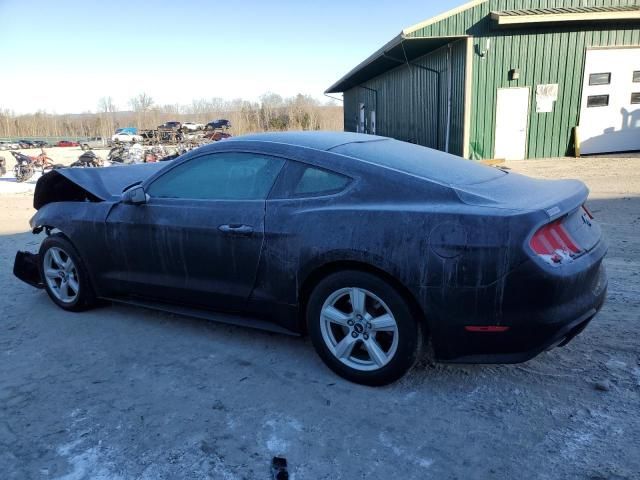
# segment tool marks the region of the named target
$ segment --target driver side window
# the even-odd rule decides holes
[[[265,199],[284,163],[283,159],[258,154],[246,153],[217,153],[198,157],[178,166],[160,177],[149,186],[148,193],[152,198],[166,198],[216,200],[244,200]]]

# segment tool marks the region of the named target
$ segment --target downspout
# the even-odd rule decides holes
[[[449,153],[450,134],[451,126],[452,95],[452,45],[450,42],[448,45],[448,83],[447,90],[448,88],[447,97],[447,118],[445,140],[445,152]]]
[[[438,71],[425,66],[409,62],[405,52],[405,60],[400,59],[390,56],[383,52],[382,56],[391,60],[399,63],[406,64],[409,68],[416,67],[435,74],[436,76],[436,88],[437,92],[436,111],[436,121],[437,143],[437,148],[440,149],[440,111],[441,113],[440,104],[440,98],[439,100],[441,81],[441,72]],[[401,43],[404,53],[404,39]]]
[[[374,102],[375,106],[374,111],[378,112],[377,111],[378,94],[377,90],[367,87],[360,85],[356,87],[366,90],[373,92],[374,92]],[[369,128],[365,128],[365,133],[370,133],[369,130],[370,130],[370,126],[369,124]],[[367,120],[365,114],[365,125],[367,125]]]

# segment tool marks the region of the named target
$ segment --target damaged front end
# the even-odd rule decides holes
[[[39,262],[39,254],[35,254],[30,252],[18,251],[15,258],[13,272],[16,277],[28,284],[37,288],[43,288],[44,284],[40,273]]]
[[[113,202],[118,201],[123,190],[128,185],[145,180],[160,170],[164,166],[157,164],[133,165],[124,169],[116,167],[110,168],[61,168],[42,175],[36,183],[33,205],[37,212],[29,222],[33,233],[38,234],[44,230],[48,236],[53,230],[64,232],[67,237],[73,238],[74,234],[89,235],[91,231],[89,226],[93,223],[103,222]],[[16,277],[28,284],[38,288],[44,288],[44,281],[40,273],[40,259],[37,253],[18,251],[15,258],[13,272]]]

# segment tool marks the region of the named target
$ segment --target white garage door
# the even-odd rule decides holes
[[[640,48],[588,49],[586,57],[579,130],[581,145],[581,152],[585,154],[640,150]]]

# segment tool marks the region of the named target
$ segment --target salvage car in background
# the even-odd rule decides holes
[[[158,131],[177,131],[181,130],[182,126],[181,122],[177,121],[168,121],[157,127]]]
[[[218,119],[213,121],[206,124],[205,129],[209,130],[210,129],[229,129],[231,128],[231,124],[229,120],[225,119]]]
[[[202,130],[205,128],[204,124],[191,122],[183,122],[181,125],[182,130],[185,132],[190,131],[188,132],[193,132],[197,131]]]
[[[75,141],[64,140],[60,140],[62,141],[57,142],[56,146],[59,147],[75,147],[79,146],[79,143]]]
[[[90,150],[96,148],[103,148],[107,147],[107,142],[105,138],[101,137],[92,137],[87,139],[80,142],[82,150]]]
[[[226,139],[231,137],[231,135],[225,132],[217,131],[209,131],[211,132],[205,134],[203,138],[213,141],[218,141]]]
[[[565,344],[585,327],[604,303],[607,281],[602,261],[607,249],[600,228],[584,205],[589,191],[582,182],[571,180],[537,180],[408,143],[380,137],[352,133],[295,132],[238,137],[196,149],[171,163],[97,169],[62,169],[43,176],[35,186],[33,232],[47,231],[38,254],[18,252],[13,270],[19,278],[45,289],[54,303],[66,310],[81,311],[104,299],[271,330],[309,334],[320,357],[333,371],[355,382],[379,386],[398,379],[416,362],[425,339],[431,338],[436,360],[451,362],[522,362],[553,346]]]
[[[16,142],[4,141],[0,143],[0,150],[17,150],[21,148],[20,144]]]
[[[116,133],[111,137],[111,141],[115,143],[123,143],[142,142],[144,138],[140,135],[136,134],[126,131],[121,131],[120,133]]]

